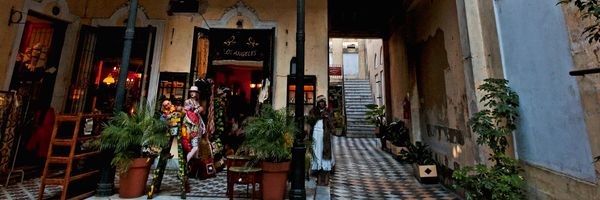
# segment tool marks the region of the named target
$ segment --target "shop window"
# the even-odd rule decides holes
[[[316,76],[312,75],[305,75],[304,80],[304,98],[303,102],[304,104],[304,115],[308,115],[309,112],[315,104],[316,98]],[[297,80],[295,76],[288,76],[287,97],[287,105],[288,109],[294,109],[295,105],[298,101],[295,98],[296,84],[296,80]]]
[[[187,81],[188,73],[160,72],[160,79],[159,83],[158,92],[159,102],[166,100],[170,101],[175,105],[179,105],[179,106],[183,105],[184,100],[186,96]]]

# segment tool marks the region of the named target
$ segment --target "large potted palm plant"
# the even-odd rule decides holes
[[[291,153],[291,149],[293,145],[294,135],[296,128],[291,117],[287,113],[284,109],[279,110],[275,110],[269,106],[265,105],[258,116],[249,118],[245,123],[245,131],[246,137],[241,149],[245,149],[253,153],[253,162],[260,161],[263,172],[261,187],[263,194],[263,199],[284,199],[288,172],[290,167]]]
[[[110,164],[117,168],[120,176],[119,185],[119,197],[124,198],[131,198],[138,197],[143,195],[152,159],[160,152],[162,147],[169,141],[166,123],[161,121],[147,108],[142,108],[131,114],[123,112],[116,113],[109,121],[102,132],[101,137],[101,149],[104,151],[114,152],[113,157]]]

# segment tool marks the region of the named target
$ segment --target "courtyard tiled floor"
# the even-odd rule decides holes
[[[448,191],[439,184],[420,184],[413,175],[411,165],[399,163],[389,154],[381,150],[380,144],[377,138],[354,138],[334,137],[335,147],[336,165],[335,172],[331,180],[331,199],[341,200],[344,199],[401,199],[405,200],[418,199],[442,199],[447,200],[454,199],[458,199],[456,195]]]
[[[338,200],[353,199],[401,199],[405,200],[418,199],[440,199],[445,200],[458,199],[456,195],[448,191],[439,184],[420,184],[413,175],[411,166],[407,164],[402,164],[397,161],[389,154],[380,150],[380,145],[377,138],[356,138],[334,137],[334,147],[336,159],[336,172],[332,175],[329,188],[325,187],[315,187],[314,176],[307,183],[307,199],[332,199]],[[206,180],[190,179],[192,191],[188,195],[188,199],[226,199],[226,172],[220,172],[216,178],[211,178]],[[0,186],[0,199],[36,199],[39,186],[39,178],[25,181],[21,184],[15,184],[4,187]],[[154,198],[158,200],[173,199],[179,199],[178,192],[178,183],[174,171],[169,171],[164,178],[162,191]],[[47,186],[45,193],[46,199],[57,199],[61,188],[56,186]],[[247,199],[246,187],[242,185],[235,185],[235,199]],[[110,197],[91,197],[88,199],[118,199],[118,194]],[[147,199],[143,196],[136,199]]]

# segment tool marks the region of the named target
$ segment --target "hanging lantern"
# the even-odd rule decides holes
[[[103,79],[103,81],[102,82],[108,85],[110,85],[116,82],[113,76],[112,77],[112,73],[109,73],[107,77]]]

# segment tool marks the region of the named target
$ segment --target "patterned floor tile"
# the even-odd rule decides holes
[[[416,180],[412,173],[412,167],[407,164],[402,164],[397,161],[389,154],[380,150],[380,146],[377,138],[356,138],[334,137],[334,148],[336,163],[335,172],[331,178],[331,199],[339,200],[346,199],[454,199],[458,199],[456,195],[447,191],[440,184],[428,185],[423,185]]]

